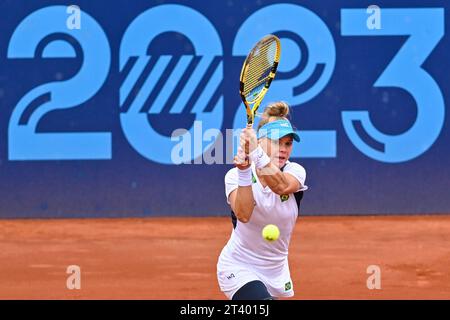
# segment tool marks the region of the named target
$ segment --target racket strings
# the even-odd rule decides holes
[[[263,89],[270,74],[273,66],[276,60],[277,50],[278,52],[277,44],[275,39],[262,40],[253,50],[247,62],[248,64],[246,68],[246,75],[244,81],[244,89],[243,93],[251,100],[257,96],[259,92]]]

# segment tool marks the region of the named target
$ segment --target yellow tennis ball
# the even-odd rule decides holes
[[[269,224],[265,226],[262,231],[262,235],[264,239],[270,242],[277,240],[280,234],[279,228],[275,225],[273,224]]]

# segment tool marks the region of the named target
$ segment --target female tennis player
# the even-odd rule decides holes
[[[217,275],[220,288],[230,300],[267,300],[282,297],[292,297],[294,292],[288,264],[288,248],[291,236],[299,211],[299,207],[305,187],[306,172],[302,166],[289,160],[294,141],[300,140],[288,120],[289,108],[285,102],[277,102],[266,107],[259,124],[257,136],[252,128],[243,129],[237,155],[234,159],[235,168],[228,171],[225,177],[225,188],[227,200],[232,210],[231,214],[233,225],[233,229],[230,239],[220,254],[217,265]],[[281,232],[277,241],[269,242],[262,237],[262,229],[268,224],[276,224]],[[244,144],[249,146],[249,161],[242,163]]]

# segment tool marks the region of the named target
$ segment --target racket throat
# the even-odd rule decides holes
[[[254,115],[253,113],[251,114],[247,114],[247,125],[248,125],[252,126],[254,122]]]

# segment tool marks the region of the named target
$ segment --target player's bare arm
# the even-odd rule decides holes
[[[297,191],[301,188],[299,181],[294,177],[288,173],[281,172],[279,168],[272,163],[269,164],[261,170],[261,176],[260,180],[264,178],[264,181],[271,190],[275,193],[279,195],[289,194],[293,193]]]
[[[237,189],[232,192],[229,197],[230,204],[232,209],[236,216],[239,221],[245,223],[249,221],[253,211],[255,202],[254,200],[251,183],[250,185],[239,185]],[[238,147],[238,153],[234,159],[234,163],[238,170],[238,174],[243,175],[251,175],[251,169],[249,161],[242,163],[242,158],[245,158],[244,152],[242,147]]]
[[[235,190],[230,194],[229,199],[231,207],[237,218],[240,222],[245,223],[249,221],[253,211],[254,207],[254,202],[253,195],[251,187],[240,187]]]

